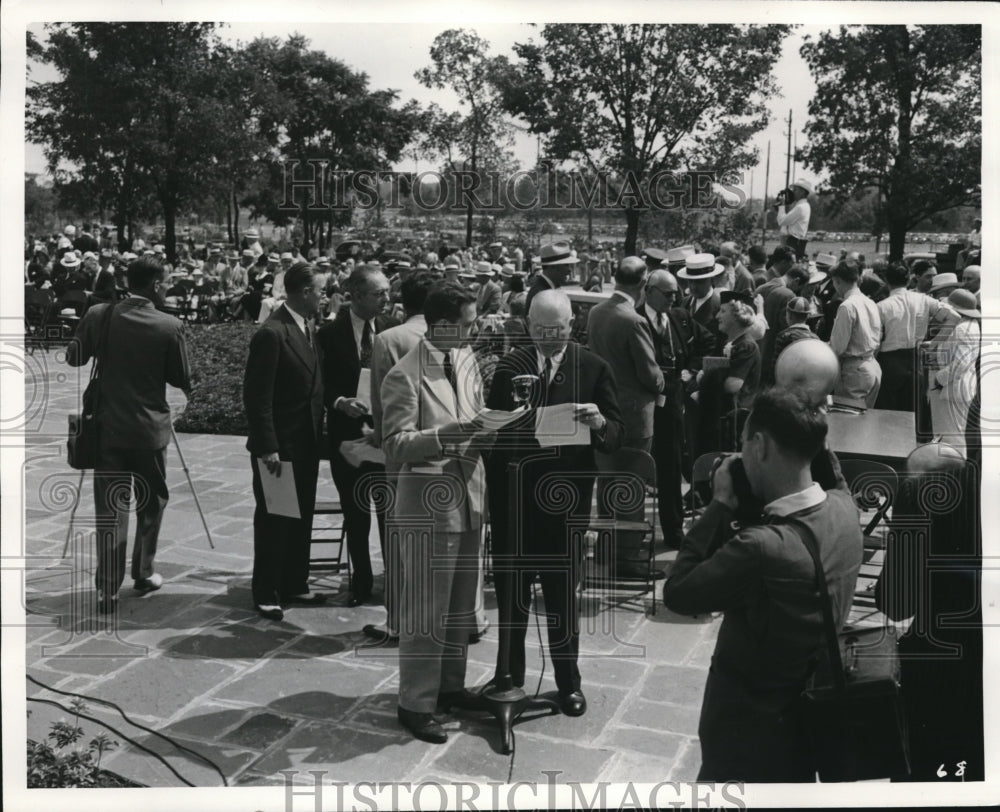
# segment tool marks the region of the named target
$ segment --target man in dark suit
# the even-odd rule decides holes
[[[95,504],[98,529],[98,558],[96,581],[99,610],[103,613],[113,612],[124,577],[128,530],[129,492],[136,490],[137,527],[131,567],[136,591],[143,594],[160,589],[163,578],[153,570],[160,525],[168,499],[165,468],[165,450],[171,436],[171,417],[165,394],[166,383],[186,391],[191,387],[182,322],[154,308],[155,288],[164,273],[160,261],[145,257],[132,261],[127,270],[129,297],[120,303],[95,304],[85,314],[67,351],[67,362],[77,368],[96,356],[106,308],[112,307],[106,343],[101,360],[100,448],[94,475]]]
[[[742,465],[752,496],[762,503],[765,520],[731,529],[740,502],[732,480],[735,457],[729,457],[715,473],[712,502],[686,536],[662,595],[668,608],[683,614],[725,612],[706,685],[699,726],[702,761],[698,781],[814,782],[815,769],[798,712],[801,692],[826,639],[820,601],[816,593],[816,569],[798,523],[808,526],[818,547],[837,629],[841,628],[849,612],[863,551],[858,512],[847,489],[826,490],[813,480],[810,462],[822,453],[827,432],[826,419],[801,390],[770,389],[758,395],[743,431]]]
[[[530,313],[531,302],[536,294],[544,290],[558,289],[566,284],[576,267],[578,260],[572,253],[569,243],[565,242],[558,242],[542,246],[540,250],[540,271],[535,275],[527,292],[525,306],[526,312]]]
[[[668,270],[660,269],[652,272],[646,282],[644,304],[637,309],[649,326],[653,339],[656,361],[664,376],[664,403],[654,408],[652,453],[656,463],[659,518],[664,540],[670,547],[677,547],[683,536],[682,467],[684,448],[684,410],[685,386],[700,369],[702,356],[712,354],[715,340],[711,333],[694,319],[687,310],[674,306],[678,293],[678,282]]]
[[[293,603],[312,605],[325,603],[324,595],[310,592],[308,584],[310,542],[318,472],[323,406],[321,367],[312,322],[322,300],[323,280],[309,263],[297,263],[286,274],[287,299],[254,334],[250,346],[244,381],[243,399],[250,429],[246,446],[252,455],[253,492],[257,503],[254,518],[254,563],[252,583],[253,599],[260,614],[267,619],[282,620],[282,604]],[[259,465],[280,477],[285,470],[294,476],[300,519],[268,513]]]
[[[371,598],[373,576],[369,550],[369,535],[371,526],[369,488],[365,488],[362,479],[373,484],[380,475],[384,477],[385,466],[367,464],[354,468],[339,451],[341,442],[359,439],[372,427],[368,388],[359,393],[359,383],[363,368],[370,375],[374,335],[396,324],[391,318],[382,315],[390,302],[388,280],[378,267],[361,265],[354,269],[344,284],[350,295],[349,305],[341,309],[335,319],[323,325],[316,336],[323,356],[324,403],[327,411],[327,428],[332,475],[344,514],[344,527],[352,569],[352,584],[347,606],[360,606]],[[379,513],[378,526],[381,545],[385,545],[384,516]]]
[[[651,332],[647,323],[636,310],[646,279],[646,265],[641,258],[634,256],[622,259],[615,276],[616,289],[610,298],[597,304],[590,310],[587,327],[589,349],[608,363],[614,372],[619,405],[622,410],[626,428],[623,446],[649,452],[652,444],[654,406],[663,389],[663,375],[657,363]]]
[[[697,322],[710,331],[716,339],[715,354],[720,353],[726,340],[719,330],[717,316],[721,303],[719,290],[713,287],[713,279],[724,272],[724,268],[715,262],[713,254],[693,254],[685,259],[685,267],[678,271],[677,277],[688,283],[690,292],[682,304]]]
[[[612,371],[605,361],[570,341],[572,312],[568,297],[556,290],[536,295],[529,316],[531,342],[504,356],[497,365],[487,403],[488,408],[511,410],[515,405],[512,389],[513,377],[524,374],[538,376],[531,405],[579,404],[574,419],[590,428],[590,444],[541,448],[533,430],[535,411],[499,432],[487,466],[496,589],[501,615],[500,652],[509,651],[509,673],[504,673],[500,659],[494,683],[504,684],[508,675],[515,686],[525,685],[525,640],[532,583],[539,574],[549,623],[549,646],[562,712],[578,717],[587,710],[578,667],[578,586],[581,554],[572,542],[569,526],[588,523],[596,471],[594,450],[610,453],[620,447],[624,432]],[[547,494],[554,494],[553,488],[570,492],[561,510]]]

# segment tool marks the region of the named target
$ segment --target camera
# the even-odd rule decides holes
[[[733,492],[737,501],[737,506],[735,512],[736,521],[743,525],[755,523],[759,521],[764,505],[753,493],[742,459],[737,458],[729,468],[733,486]],[[713,481],[715,472],[725,459],[734,455],[728,453],[718,456],[712,470]]]

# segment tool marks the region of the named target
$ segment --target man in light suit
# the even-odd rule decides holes
[[[286,300],[256,332],[251,340],[244,381],[243,399],[250,427],[246,446],[252,457],[253,492],[257,503],[254,518],[254,564],[252,582],[253,600],[258,611],[265,619],[283,620],[282,604],[318,605],[326,602],[323,595],[311,592],[308,585],[309,554],[319,461],[323,408],[322,368],[312,323],[322,301],[323,281],[310,263],[295,263],[286,273]],[[287,469],[294,477],[300,519],[268,513],[259,465],[280,477]]]
[[[477,295],[476,306],[478,316],[494,314],[499,312],[502,296],[502,289],[494,280],[494,267],[488,262],[476,262],[476,278],[480,285]]]
[[[371,525],[371,499],[361,480],[365,477],[377,477],[385,469],[368,463],[357,468],[348,463],[339,450],[340,442],[360,439],[372,422],[366,400],[358,397],[358,387],[362,368],[370,369],[375,335],[396,324],[392,319],[383,315],[389,303],[389,282],[378,267],[360,264],[353,271],[344,284],[351,296],[349,305],[341,309],[334,320],[325,322],[316,335],[323,358],[323,377],[331,471],[344,513],[344,530],[353,571],[347,606],[356,607],[370,600],[373,584],[373,577],[369,549],[369,536]],[[384,518],[379,514],[378,521],[380,537],[384,535]]]
[[[418,739],[442,744],[448,737],[434,715],[436,710],[475,706],[476,698],[464,688],[469,634],[475,630],[475,604],[485,479],[473,420],[482,407],[482,382],[473,352],[463,345],[476,316],[474,295],[455,282],[440,282],[429,291],[424,308],[427,330],[424,339],[387,373],[382,386],[382,442],[388,460],[397,472],[394,504],[387,531],[398,535],[404,576],[400,610],[400,678],[398,718]]]
[[[615,275],[615,291],[609,299],[596,305],[590,310],[587,328],[589,349],[608,363],[615,375],[619,405],[622,410],[626,428],[623,446],[649,452],[652,443],[654,406],[663,389],[664,377],[656,361],[656,355],[649,325],[635,308],[644,288],[647,271],[646,263],[638,256],[623,258]]]
[[[373,428],[372,441],[376,447],[382,447],[382,429],[383,407],[380,388],[389,371],[422,340],[427,328],[423,310],[427,295],[436,278],[429,272],[419,272],[401,282],[400,291],[406,319],[404,323],[388,329],[376,335],[372,353],[371,394]],[[385,570],[385,603],[387,618],[384,627],[366,623],[362,630],[366,635],[380,642],[397,642],[399,632],[398,605],[401,588],[398,541],[398,536],[386,533],[383,539],[383,559]],[[394,489],[398,467],[387,461],[386,476],[390,489]]]
[[[98,560],[96,574],[98,610],[104,614],[114,611],[125,575],[130,490],[136,490],[137,529],[130,568],[136,591],[143,594],[160,589],[163,578],[153,570],[160,524],[168,499],[165,466],[166,447],[171,435],[171,417],[165,394],[166,383],[188,392],[190,379],[182,322],[154,308],[156,286],[165,271],[158,260],[144,256],[128,265],[129,298],[117,304],[95,304],[85,314],[67,350],[67,363],[79,368],[97,355],[102,324],[107,308],[111,307],[107,341],[101,355],[101,403],[97,418],[100,429],[100,448],[94,474],[95,511],[98,525]]]

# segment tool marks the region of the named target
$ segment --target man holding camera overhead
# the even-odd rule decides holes
[[[797,260],[806,259],[806,245],[811,209],[807,199],[812,192],[812,185],[808,180],[798,179],[789,188],[778,193],[778,201],[775,205],[777,220],[784,242],[795,251]]]

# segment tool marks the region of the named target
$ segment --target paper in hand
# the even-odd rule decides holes
[[[282,461],[280,469],[280,475],[271,474],[261,458],[254,458],[260,474],[267,512],[272,515],[284,516],[297,519],[301,518],[299,507],[292,464],[288,461]]]
[[[362,402],[371,410],[372,406],[371,399],[371,372],[370,368],[361,368],[356,398]]]
[[[368,439],[363,437],[356,440],[344,441],[339,445],[339,451],[346,461],[354,467],[358,467],[367,462],[382,465],[386,465],[386,458],[383,450],[374,446]]]
[[[542,407],[537,410],[535,436],[541,447],[548,447],[570,445],[589,445],[591,441],[590,427],[575,420],[575,413],[580,404],[569,403]]]

